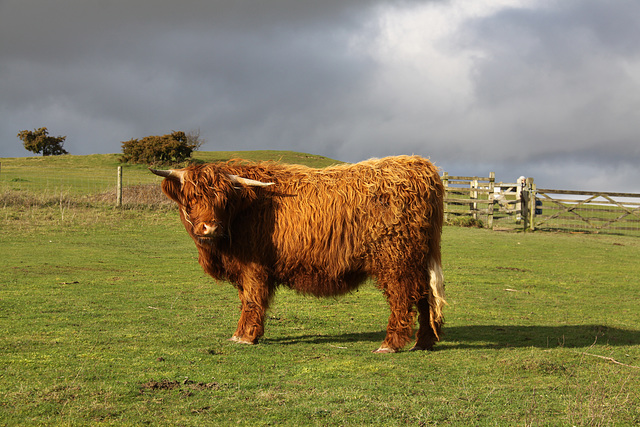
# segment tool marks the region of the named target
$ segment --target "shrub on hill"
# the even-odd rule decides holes
[[[190,158],[192,152],[198,148],[202,143],[199,133],[187,133],[180,131],[174,131],[170,134],[159,136],[148,136],[141,139],[132,139],[128,141],[122,142],[122,148],[123,154],[119,161],[126,163],[165,164],[180,163]]]
[[[62,147],[67,136],[56,136],[58,137],[49,136],[46,126],[32,131],[25,130],[18,132],[17,137],[23,141],[24,148],[36,154],[42,153],[43,156],[59,155],[68,154],[68,152]]]

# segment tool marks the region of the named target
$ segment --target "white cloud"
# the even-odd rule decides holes
[[[362,93],[365,113],[361,119],[367,122],[358,132],[349,133],[339,155],[361,158],[372,152],[391,154],[402,152],[413,152],[429,155],[441,154],[446,156],[465,151],[473,155],[479,133],[483,138],[494,129],[493,119],[475,108],[475,85],[473,73],[477,58],[489,54],[476,47],[459,45],[457,36],[468,21],[489,16],[505,8],[524,8],[532,2],[523,0],[485,1],[458,0],[450,2],[420,2],[408,7],[399,8],[394,5],[383,5],[378,9],[377,20],[362,34],[354,36],[354,45],[372,57],[374,65]]]

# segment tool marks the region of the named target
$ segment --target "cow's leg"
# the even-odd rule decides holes
[[[246,344],[256,344],[258,340],[264,333],[264,321],[266,309],[268,308],[268,298],[264,298],[260,293],[252,292],[248,292],[241,288],[239,294],[241,301],[241,314],[236,331],[230,341]]]
[[[417,333],[417,340],[415,346],[410,350],[432,350],[435,343],[439,340],[442,324],[442,319],[437,320],[432,323],[431,319],[432,317],[432,311],[428,297],[424,297],[419,300],[417,304],[419,324],[419,329]]]
[[[239,295],[241,302],[241,314],[236,331],[230,340],[240,343],[247,344],[256,344],[259,338],[263,336],[264,332],[264,324],[265,314],[270,302],[272,291],[267,280],[258,280],[257,276],[246,277],[243,281],[244,285],[239,287]]]
[[[403,347],[410,341],[415,321],[415,313],[413,309],[413,303],[404,290],[406,290],[401,283],[397,283],[398,288],[391,289],[389,287],[385,292],[390,308],[391,312],[388,323],[386,336],[384,341],[374,353],[394,353]]]

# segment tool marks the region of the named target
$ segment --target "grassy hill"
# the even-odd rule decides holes
[[[15,168],[39,168],[43,167],[68,168],[98,168],[122,166],[133,169],[138,168],[146,170],[146,165],[140,165],[124,164],[119,161],[121,154],[94,154],[90,155],[73,155],[1,158],[0,159],[4,173],[4,167]],[[284,163],[299,164],[320,168],[339,163],[339,161],[318,155],[291,151],[271,150],[255,150],[253,151],[195,151],[192,156],[194,161],[209,162],[216,162],[239,158],[254,161],[270,160]]]
[[[111,191],[115,191],[117,167],[123,166],[123,185],[128,186],[144,185],[159,182],[160,178],[150,173],[145,164],[124,164],[119,162],[120,154],[95,154],[83,156],[70,155],[39,157],[0,158],[0,192],[15,191],[36,194],[84,196],[93,195]],[[267,160],[286,163],[300,164],[320,168],[341,162],[318,155],[289,151],[260,150],[256,151],[195,151],[192,160],[199,162],[216,162],[239,158],[255,161]]]
[[[289,151],[269,150],[257,150],[253,151],[220,151],[198,152],[194,152],[194,159],[209,162],[227,161],[228,160],[238,158],[255,161],[260,161],[267,160],[291,164],[300,164],[312,167],[322,168],[343,162],[318,155]]]

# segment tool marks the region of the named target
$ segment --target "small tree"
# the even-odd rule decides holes
[[[123,155],[120,159],[121,162],[133,163],[162,164],[179,163],[184,161],[190,157],[193,151],[199,147],[202,143],[198,132],[191,132],[187,134],[181,131],[172,131],[171,134],[160,136],[148,136],[141,139],[132,139],[128,141],[122,142],[122,147]]]
[[[24,148],[37,154],[41,152],[43,156],[69,154],[62,146],[67,136],[60,136],[54,137],[48,135],[48,131],[46,127],[42,127],[33,131],[22,130],[16,136],[23,141]]]
[[[200,148],[203,144],[205,141],[201,138],[200,133],[200,129],[196,129],[198,130],[192,130],[186,133],[186,135],[187,143],[194,146],[193,150],[195,151],[200,149]]]

